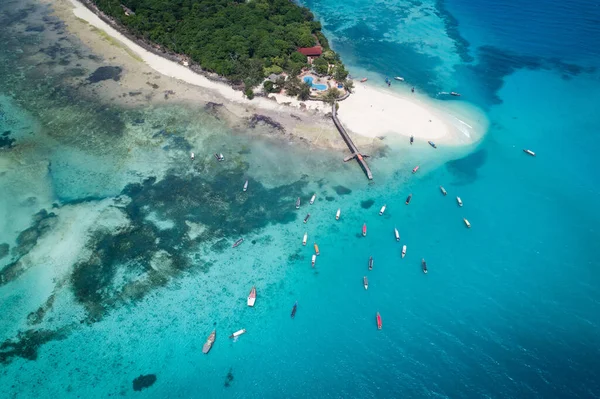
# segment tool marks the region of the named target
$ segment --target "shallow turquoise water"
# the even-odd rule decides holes
[[[2,187],[0,241],[15,247],[18,235],[31,225],[31,216],[43,207],[58,217],[22,260],[28,271],[0,288],[0,300],[6,313],[0,326],[3,341],[17,337],[17,331],[45,330],[62,332],[37,347],[36,360],[15,356],[1,366],[0,383],[14,397],[105,397],[111,395],[158,397],[531,397],[599,397],[598,372],[600,309],[598,244],[600,215],[596,149],[600,143],[598,56],[592,44],[600,32],[589,23],[594,14],[587,4],[563,3],[555,8],[542,3],[533,9],[506,1],[493,3],[334,2],[325,0],[306,2],[322,21],[333,44],[356,76],[365,74],[371,83],[383,85],[385,76],[404,76],[406,83],[391,83],[394,89],[407,91],[411,86],[432,96],[455,89],[486,112],[492,124],[483,142],[469,154],[421,145],[399,147],[369,161],[376,179],[368,185],[356,165],[339,163],[340,156],[229,129],[206,113],[180,107],[132,110],[109,109],[69,92],[53,93],[55,71],[25,82],[15,66],[30,68],[17,50],[2,54],[2,131],[11,130],[15,148],[1,150]],[[87,278],[101,287],[95,300],[105,308],[103,312],[78,299],[72,270],[91,255],[103,258],[104,272]],[[132,391],[131,380],[148,372],[157,374],[157,383],[140,393]],[[33,324],[28,317],[54,293],[55,300],[41,323]],[[128,184],[142,182],[152,175],[158,180],[136,195],[135,190],[115,201]],[[216,325],[218,339],[208,357],[199,353],[205,338]],[[256,308],[244,306],[252,284],[259,290]],[[313,241],[318,243],[321,253],[313,270],[310,266]],[[227,163],[212,162],[215,147],[227,154]],[[249,331],[235,342],[226,337],[242,327]],[[200,162],[192,167],[187,158],[192,147]],[[374,315],[381,312],[384,329],[377,332]],[[428,260],[429,274],[421,273],[420,258]],[[245,197],[240,188],[247,177],[252,182]],[[233,251],[229,246],[241,235],[245,242]],[[294,301],[299,301],[296,319],[289,318]],[[2,28],[3,40],[14,48],[7,37],[15,32]],[[12,254],[0,259],[3,268],[17,256]],[[374,271],[367,271],[368,256],[374,256]],[[302,209],[294,210],[295,197],[302,196]],[[523,147],[536,151],[535,159],[522,153]],[[400,229],[401,243],[394,241],[393,227]],[[369,276],[369,290],[362,289],[362,276]],[[359,233],[364,222],[369,226],[366,238]],[[399,256],[403,243],[408,247],[406,259]],[[312,207],[307,201],[315,191],[318,199]],[[307,247],[300,245],[304,232],[309,234]],[[409,173],[415,163],[422,166],[416,175]],[[441,196],[438,185],[446,187],[449,196]],[[403,204],[408,193],[414,194],[410,205]],[[473,228],[466,229],[461,218],[468,218]],[[306,225],[301,222],[308,211],[312,216]],[[386,214],[378,216],[381,205],[387,204]],[[32,52],[38,45],[29,33]],[[126,155],[135,142],[135,156]],[[333,218],[341,207],[341,221]]]

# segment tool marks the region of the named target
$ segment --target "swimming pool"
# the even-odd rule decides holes
[[[313,81],[313,77],[311,76],[307,76],[302,80],[307,83],[317,90],[322,91],[327,90],[327,85],[323,84],[314,84]]]

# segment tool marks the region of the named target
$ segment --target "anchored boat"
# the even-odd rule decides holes
[[[463,205],[463,203],[460,197],[457,196],[456,199],[459,206],[462,207]]]
[[[310,217],[310,213],[307,213],[306,218],[305,216],[304,220],[305,225]]]
[[[396,227],[395,229],[394,227],[394,232],[397,243],[398,242],[400,241],[400,237],[399,232]]]
[[[204,345],[203,344],[202,352],[205,354],[207,354],[211,349],[215,341],[216,337],[216,330],[213,330],[212,332],[207,339]]]
[[[471,226],[470,222],[465,218],[463,218],[463,220],[467,228],[470,228]]]
[[[256,288],[253,286],[249,294],[247,301],[247,305],[251,307],[253,307],[255,303],[256,299]]]
[[[365,77],[361,79],[360,82],[365,82],[369,79]]]
[[[456,92],[450,92],[450,95],[460,97],[461,95],[460,93]]]
[[[242,243],[244,239],[242,238],[238,239],[232,246],[232,248],[234,248],[238,246]]]
[[[316,260],[316,254],[314,254],[312,255],[311,266],[314,268]]]
[[[535,156],[535,153],[532,151],[528,149],[523,149],[523,151],[529,155],[534,156]]]
[[[443,186],[440,186],[440,189],[443,195],[446,196],[447,194],[447,193]]]
[[[397,76],[393,78],[396,80],[399,81],[404,81],[404,78],[402,77]]]
[[[365,276],[363,277],[363,281],[364,289],[367,290],[368,288],[368,281],[367,276]]]
[[[297,300],[293,306],[291,314],[291,318],[294,318],[297,310]]]
[[[296,203],[296,209],[299,209],[301,201],[300,197],[298,197]]]
[[[316,192],[311,198],[309,204],[310,202],[310,205],[314,204],[314,202],[316,198]]]
[[[414,136],[411,135],[410,138],[410,144],[412,145],[414,141]]]
[[[236,338],[245,333],[246,331],[246,329],[243,329],[239,330],[230,335],[229,338]]]
[[[423,258],[422,261],[422,267],[423,273],[427,274],[428,270],[427,269],[427,265],[425,260]]]
[[[367,235],[367,227],[365,222],[363,225],[362,231],[362,235],[365,236]]]
[[[369,258],[368,269],[371,270],[373,269],[373,258],[372,256]]]
[[[415,166],[417,167],[413,168],[412,172],[413,174],[417,172],[419,170],[419,166]]]
[[[405,202],[405,203],[407,206],[410,202],[412,198],[412,194],[413,193],[409,194]]]
[[[437,148],[435,143],[432,141],[428,141],[428,144],[434,148]]]
[[[381,330],[382,328],[382,320],[379,312],[377,312],[376,317],[377,326],[378,330]]]
[[[214,155],[215,157],[219,162],[224,160],[225,159],[222,153],[217,154],[216,152]]]
[[[317,256],[320,255],[319,248],[317,244],[315,243],[314,242],[314,247],[315,253]]]
[[[403,245],[402,250],[401,257],[403,258],[405,257],[407,248],[406,245]]]
[[[340,218],[341,209],[338,209],[336,213],[336,220],[339,220]]]
[[[190,156],[192,161],[194,161],[195,157],[194,151],[193,153],[192,151]]]
[[[307,239],[307,232],[305,232],[302,243],[304,247],[306,245]]]
[[[382,216],[386,209],[386,205],[384,204],[380,210],[379,215]]]
[[[246,192],[248,188],[248,180],[246,180],[243,187],[243,191]]]

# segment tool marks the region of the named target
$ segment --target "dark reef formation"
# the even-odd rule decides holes
[[[88,82],[92,83],[96,83],[102,81],[111,79],[115,81],[119,81],[122,73],[122,68],[117,66],[103,66],[96,69],[88,78]]]
[[[375,201],[372,199],[367,200],[361,201],[361,207],[364,209],[368,209],[373,206]]]
[[[249,128],[254,128],[260,123],[261,123],[280,131],[280,132],[285,133],[284,127],[278,122],[269,117],[263,115],[255,114],[249,118],[248,123]]]
[[[341,196],[342,195],[346,195],[351,194],[352,190],[346,187],[341,185],[338,185],[333,187],[336,193]]]
[[[133,380],[133,390],[136,391],[140,391],[151,386],[156,382],[157,378],[155,374],[150,374],[146,375],[141,375]]]
[[[66,337],[65,333],[66,329],[55,331],[40,329],[38,330],[28,330],[24,332],[19,332],[15,339],[9,339],[0,344],[0,364],[6,364],[14,357],[19,357],[30,360],[36,360],[38,355],[38,349],[44,344],[50,341],[62,339]]]

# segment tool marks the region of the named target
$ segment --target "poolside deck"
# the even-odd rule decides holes
[[[336,103],[334,102],[332,106],[332,118],[336,127],[340,133],[342,137],[348,146],[352,154],[344,160],[346,162],[355,157],[359,163],[359,164],[367,176],[369,180],[372,180],[373,178],[372,174],[364,158],[366,157],[361,154],[356,146],[337,117]]]

